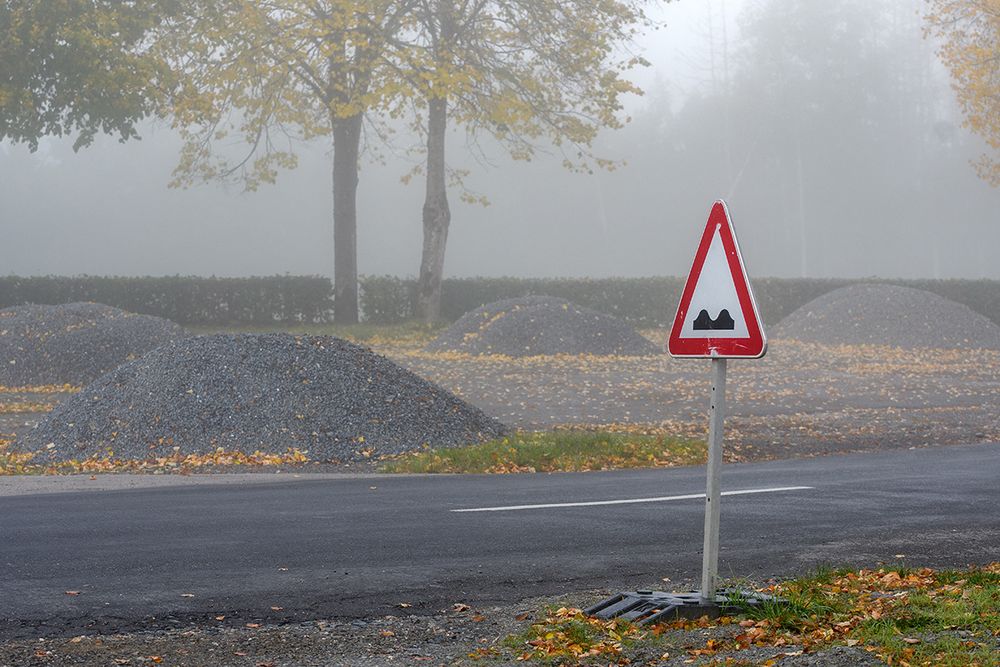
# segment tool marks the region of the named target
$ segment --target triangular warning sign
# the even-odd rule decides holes
[[[692,268],[685,284],[667,345],[669,355],[676,357],[741,358],[759,358],[766,353],[766,338],[740,252],[726,204],[720,200],[714,205],[697,251]]]

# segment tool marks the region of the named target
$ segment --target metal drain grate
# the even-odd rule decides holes
[[[621,618],[640,624],[653,624],[681,618],[692,619],[704,616],[715,617],[743,612],[749,607],[755,607],[764,604],[783,604],[785,600],[753,591],[734,589],[719,589],[713,601],[703,599],[699,592],[683,593],[669,593],[660,591],[644,590],[619,593],[584,610],[585,614],[602,619]]]

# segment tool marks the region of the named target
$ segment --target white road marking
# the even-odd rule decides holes
[[[704,493],[684,495],[600,501],[543,504],[457,509],[449,510],[456,513],[489,512],[512,511],[542,509],[599,506],[649,503],[699,499],[706,498]],[[772,488],[739,490],[722,492],[722,496],[745,495],[804,490],[809,490],[815,488],[807,486],[794,486],[792,487],[776,487]]]

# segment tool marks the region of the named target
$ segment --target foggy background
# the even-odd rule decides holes
[[[472,159],[460,128],[449,135],[450,166],[473,170],[467,184],[492,202],[488,207],[460,202],[457,190],[451,192],[452,217],[446,276],[633,276],[686,274],[713,200],[727,198],[753,276],[1000,278],[995,252],[1000,245],[1000,192],[979,181],[969,162],[984,150],[982,143],[963,129],[946,74],[923,35],[922,0],[884,0],[680,0],[653,13],[666,27],[648,34],[637,47],[653,65],[632,75],[647,95],[629,100],[630,125],[602,134],[596,153],[628,163],[615,171],[582,176],[564,171],[559,154],[540,155],[531,163],[513,163],[486,145],[488,164]],[[144,126],[142,141],[122,144],[107,136],[75,155],[70,140],[46,139],[37,153],[0,143],[0,218],[4,227],[0,272],[21,275],[264,275],[282,273],[333,275],[333,258],[330,148],[323,140],[300,146],[300,166],[254,194],[213,182],[184,191],[166,188],[182,142],[165,124]],[[359,192],[359,266],[362,274],[416,275],[421,257],[423,178],[404,186],[399,180],[415,163],[384,150],[385,165],[363,162]],[[399,141],[401,155],[412,140]]]

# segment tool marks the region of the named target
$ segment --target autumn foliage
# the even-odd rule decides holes
[[[507,654],[499,649],[483,649],[471,655],[474,659],[512,657],[519,662],[550,665],[632,665],[637,654],[643,656],[641,664],[671,664],[734,665],[752,664],[774,667],[790,657],[817,654],[836,646],[872,655],[886,664],[902,667],[984,667],[998,665],[995,649],[1000,633],[1000,617],[996,612],[1000,596],[1000,562],[959,571],[943,571],[894,567],[826,572],[769,586],[761,590],[786,600],[786,604],[747,609],[743,615],[717,618],[681,619],[651,627],[635,625],[621,619],[603,620],[587,617],[579,608],[551,608],[519,634],[507,638]],[[753,662],[744,659],[748,651],[755,651]]]
[[[964,113],[966,126],[983,138],[995,154],[982,156],[976,166],[981,176],[995,186],[1000,186],[1000,105],[1000,0],[930,0],[931,11],[928,16],[929,30],[944,41],[939,53],[943,62],[950,71],[959,103]]]

